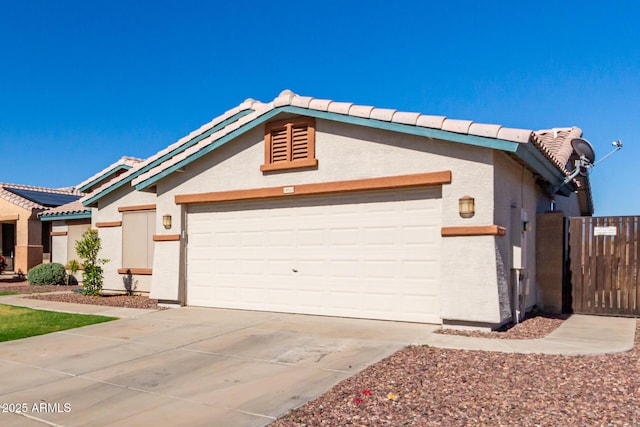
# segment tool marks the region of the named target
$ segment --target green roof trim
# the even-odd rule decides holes
[[[126,178],[113,184],[91,197],[82,202],[84,206],[89,206],[93,204],[103,197],[107,195],[133,180],[133,179],[165,161],[166,160],[196,144],[203,139],[254,111],[253,109],[248,109],[239,112],[228,118],[204,132],[193,138],[180,146],[156,159],[138,170]]]
[[[263,123],[267,121],[283,111],[279,109],[274,109],[265,114],[260,116],[226,135],[211,144],[192,154],[186,158],[159,173],[136,185],[135,189],[139,191],[149,187],[159,180],[169,175],[188,164],[200,158],[237,137]]]
[[[78,188],[78,191],[85,192],[95,184],[99,182],[104,179],[104,178],[121,170],[128,170],[132,167],[128,165],[118,165],[102,174],[88,183]]]
[[[505,140],[464,134],[417,126],[377,120],[315,110],[308,110],[303,108],[291,106],[281,107],[285,111],[295,114],[312,116],[317,118],[370,127],[394,132],[420,136],[478,146],[512,152],[516,152],[519,143]]]
[[[400,133],[421,136],[429,138],[455,142],[515,153],[522,144],[515,142],[478,136],[462,134],[417,126],[383,121],[303,108],[292,106],[278,107],[238,128],[209,145],[205,147],[159,173],[137,184],[135,188],[140,191],[148,188],[160,180],[207,154],[244,133],[282,113],[288,113],[313,117],[328,120],[369,127]]]
[[[40,220],[43,221],[69,220],[76,219],[91,219],[91,210],[86,212],[65,213],[53,214],[47,214],[49,215],[41,214],[40,216]]]
[[[529,142],[528,144],[520,144],[515,154],[516,157],[530,167],[547,181],[553,185],[553,184],[561,182],[566,178],[564,174],[548,159],[544,155],[539,149]],[[560,194],[568,197],[571,193],[571,189],[564,185],[560,190]]]

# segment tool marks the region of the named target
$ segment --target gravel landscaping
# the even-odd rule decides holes
[[[26,281],[18,282],[8,281],[0,282],[0,292],[18,292],[22,294],[47,293],[48,292],[61,292],[77,290],[83,288],[80,286],[46,285],[31,285]]]
[[[0,292],[11,292],[15,291],[24,294],[35,294],[26,298],[72,303],[119,307],[150,309],[161,310],[165,308],[158,306],[158,301],[144,296],[111,295],[99,296],[91,296],[78,293],[68,292],[75,290],[82,289],[82,286],[64,286],[48,285],[44,286],[36,285],[29,285],[27,281],[15,283],[0,283]],[[47,292],[64,292],[66,293],[46,294],[40,294]]]
[[[452,350],[413,346],[401,350],[340,383],[323,395],[272,423],[269,427],[302,426],[336,426],[340,425],[371,426],[463,426],[474,425],[499,426],[640,426],[640,321],[636,328],[635,346],[632,351],[613,355],[581,357]]]
[[[498,330],[488,332],[468,330],[440,329],[437,333],[443,334],[496,339],[535,339],[542,338],[558,328],[569,316],[564,314],[549,314],[534,311],[530,313],[518,324],[509,324]]]

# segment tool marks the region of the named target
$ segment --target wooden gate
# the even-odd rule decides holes
[[[639,230],[640,216],[628,216],[626,217],[576,217],[570,219],[569,236],[569,266],[572,289],[572,308],[574,313],[632,316],[640,316],[640,291],[638,283],[640,240]]]

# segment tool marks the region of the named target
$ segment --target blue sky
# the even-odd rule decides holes
[[[247,98],[269,101],[286,87],[302,95],[530,129],[579,126],[601,157],[611,150],[611,141],[623,139],[624,149],[593,169],[591,176],[597,215],[640,215],[640,194],[636,169],[640,153],[640,33],[637,24],[640,8],[637,2],[530,2],[322,1],[217,2],[205,1],[0,1],[0,148],[3,154],[0,181],[54,187],[74,185],[125,155],[146,158]]]

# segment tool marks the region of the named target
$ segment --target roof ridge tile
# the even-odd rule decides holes
[[[397,123],[410,125],[415,126],[420,115],[420,113],[410,112],[404,112],[396,111],[393,115],[391,121]]]
[[[349,111],[351,107],[351,106],[355,105],[353,103],[345,102],[338,102],[334,101],[329,104],[328,108],[328,112],[330,112],[343,115],[349,115]]]
[[[449,131],[462,134],[468,134],[469,129],[473,121],[469,120],[451,119],[448,118],[444,120],[441,130]]]
[[[374,109],[376,107],[371,106],[359,105],[352,104],[352,105],[349,110],[348,114],[351,116],[359,117],[364,118],[370,118],[371,113]]]
[[[376,120],[385,121],[389,122],[392,120],[393,116],[397,111],[398,110],[394,109],[378,108],[374,107],[370,114],[370,118]]]
[[[443,123],[447,118],[446,116],[426,115],[420,115],[417,120],[416,125],[422,127],[437,129],[442,129]]]

